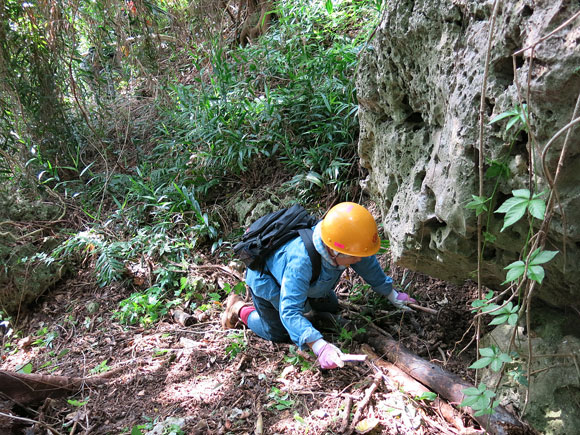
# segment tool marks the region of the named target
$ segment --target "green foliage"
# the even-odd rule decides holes
[[[377,253],[379,256],[384,254],[389,250],[390,246],[390,242],[389,240],[385,238],[381,238],[379,251]]]
[[[478,216],[482,213],[488,211],[488,206],[486,205],[490,202],[491,198],[481,197],[474,195],[472,195],[472,201],[467,204],[466,207],[468,209],[472,209],[476,211],[476,216]]]
[[[512,225],[521,219],[527,211],[535,218],[543,220],[546,208],[545,201],[539,198],[545,193],[533,194],[527,189],[521,189],[512,191],[513,196],[504,202],[494,213],[505,213],[504,224],[501,231]]]
[[[359,328],[353,331],[347,329],[343,327],[340,330],[339,336],[339,340],[342,344],[342,346],[346,348],[347,347],[351,344],[357,335],[361,335],[366,333],[367,332],[365,328]]]
[[[290,409],[294,406],[295,402],[290,396],[289,393],[283,393],[280,389],[276,387],[272,387],[268,397],[273,400],[267,405],[267,409],[280,411]]]
[[[415,396],[415,400],[421,401],[422,400],[428,401],[432,401],[436,400],[437,396],[437,394],[433,392],[429,391],[427,391],[418,396]]]
[[[504,119],[509,118],[509,120],[506,126],[506,131],[509,131],[513,126],[518,126],[518,131],[521,130],[528,131],[527,121],[528,113],[528,108],[526,103],[521,106],[517,106],[513,109],[502,113],[493,118],[489,123],[492,124]]]
[[[54,340],[59,337],[59,333],[56,331],[50,331],[47,326],[43,326],[36,334],[36,339],[31,343],[35,346],[39,346],[47,348],[52,348]]]
[[[493,291],[489,291],[484,297],[484,299],[479,299],[472,302],[471,306],[473,307],[472,312],[481,312],[495,317],[490,323],[490,325],[498,325],[506,323],[514,327],[518,322],[519,314],[518,316],[519,305],[515,305],[510,301],[503,305],[499,305],[490,302],[493,297]]]
[[[295,412],[293,418],[303,426],[305,426],[306,434],[307,434],[309,430],[309,426],[306,422],[304,418],[299,415],[299,413]]]
[[[99,285],[103,286],[112,282],[120,279],[124,271],[124,265],[121,259],[128,248],[127,243],[117,242],[113,242],[109,243],[100,235],[93,231],[84,231],[76,234],[64,242],[53,251],[52,257],[58,260],[80,254],[85,258],[94,255],[96,258],[95,267],[95,271]]]
[[[517,365],[516,367],[511,370],[507,371],[507,374],[512,380],[521,385],[527,387],[529,386],[529,383],[524,371],[524,370],[521,365]]]
[[[224,173],[241,174],[254,169],[257,161],[276,158],[282,161],[287,171],[296,174],[288,184],[288,189],[298,189],[307,196],[331,187],[340,192],[353,182],[355,175],[351,169],[354,158],[356,138],[358,131],[357,106],[353,77],[360,41],[342,36],[340,29],[359,27],[363,17],[370,16],[372,8],[361,5],[337,5],[327,2],[325,10],[315,3],[303,1],[280,1],[276,13],[279,20],[259,42],[242,49],[227,50],[216,43],[212,47],[209,67],[205,67],[194,58],[200,72],[199,86],[173,85],[170,90],[175,105],[166,114],[165,128],[174,132],[171,142],[184,144],[204,173],[191,169],[197,179],[206,184],[209,178],[221,178]],[[211,80],[202,79],[209,74]],[[169,147],[169,143],[160,146]]]
[[[81,407],[85,405],[89,402],[90,399],[88,397],[86,400],[82,400],[82,401],[74,399],[67,399],[67,403],[72,406],[77,408]]]
[[[541,284],[545,276],[545,271],[541,265],[553,259],[558,253],[558,251],[543,251],[538,248],[529,256],[527,265],[524,261],[518,260],[505,267],[506,270],[508,270],[504,284],[515,281],[524,275],[527,266],[527,273],[526,276],[530,279],[535,281]]]
[[[33,369],[33,365],[31,363],[27,363],[23,365],[16,370],[19,373],[28,374],[32,373]]]
[[[518,319],[518,315],[519,305],[515,305],[515,307],[511,301],[503,305],[499,306],[495,304],[491,304],[481,310],[486,313],[496,317],[490,322],[490,325],[499,325],[507,322],[509,325],[514,326],[517,324]]]
[[[107,363],[108,361],[109,360],[104,360],[92,369],[90,371],[91,374],[97,374],[104,373],[110,370],[110,368]]]
[[[186,433],[182,430],[180,426],[176,424],[172,424],[164,428],[162,435],[186,435]]]
[[[154,286],[143,292],[138,292],[134,293],[128,298],[124,300],[120,303],[119,310],[113,314],[113,318],[118,320],[120,323],[129,325],[138,324],[145,327],[151,326],[168,313],[170,307],[165,300],[166,292],[159,287]]]
[[[492,346],[487,348],[480,348],[479,352],[482,357],[472,364],[469,368],[476,369],[481,369],[488,366],[495,372],[497,372],[503,368],[503,364],[512,362],[512,358],[508,354],[501,352],[501,350],[495,346]]]
[[[487,307],[489,305],[489,301],[493,298],[494,292],[490,290],[485,296],[484,294],[484,299],[478,299],[473,301],[471,305],[473,307],[472,312],[476,312],[483,307]]]
[[[354,78],[358,54],[380,16],[383,1],[319,2],[283,0],[275,3],[277,19],[260,41],[244,48],[223,44],[222,38],[187,45],[193,49],[185,51],[179,41],[197,41],[198,25],[205,17],[191,17],[192,7],[182,2],[109,3],[93,2],[78,4],[65,0],[52,8],[8,0],[2,11],[0,53],[6,62],[2,74],[7,86],[0,89],[0,147],[7,153],[0,155],[0,176],[13,177],[17,171],[42,192],[49,192],[81,213],[83,231],[68,231],[51,256],[38,256],[42,261],[64,264],[76,259],[77,264],[93,267],[98,285],[105,287],[114,282],[129,283],[133,264],[150,270],[146,280],[149,288],[134,292],[121,303],[114,317],[123,324],[150,326],[163,317],[174,304],[205,297],[211,299],[200,307],[209,310],[222,294],[202,295],[181,280],[189,262],[195,261],[199,251],[209,248],[210,253],[223,255],[218,214],[210,211],[216,195],[223,195],[225,185],[261,175],[260,167],[287,181],[286,188],[306,200],[331,192],[346,198],[357,185],[356,146],[358,135],[357,103]]]
[[[52,258],[59,260],[70,257],[77,256],[83,260],[94,259],[94,268],[98,284],[104,286],[124,278],[129,264],[141,264],[144,258],[156,264],[151,287],[143,291],[135,292],[121,303],[114,317],[123,324],[149,326],[155,323],[166,315],[171,306],[191,299],[196,293],[181,276],[187,268],[187,264],[194,255],[194,249],[200,240],[216,240],[217,230],[207,214],[203,212],[190,190],[175,183],[167,184],[160,183],[166,188],[151,189],[139,194],[145,204],[134,201],[135,206],[127,207],[119,213],[119,219],[125,219],[125,225],[136,226],[136,232],[126,240],[119,240],[120,234],[110,235],[106,228],[90,230],[75,234],[54,250]],[[149,211],[156,221],[152,226],[140,224],[142,219],[146,219]],[[151,186],[132,179],[133,188],[146,189]],[[113,217],[108,225],[120,225]],[[175,298],[170,298],[172,288]]]
[[[306,371],[312,369],[312,363],[309,361],[302,355],[297,351],[297,347],[292,345],[289,349],[290,354],[285,356],[284,359],[285,362],[294,366],[300,367],[300,371]]]
[[[325,3],[325,7],[328,13],[328,14],[332,14],[334,10],[333,4],[332,0],[326,0]]]
[[[370,287],[370,285],[366,284],[355,284],[351,290],[348,295],[350,301],[354,303],[360,303],[366,301]]]
[[[465,399],[458,405],[461,407],[470,406],[475,412],[474,416],[481,416],[487,414],[492,414],[494,409],[499,405],[499,401],[491,401],[497,395],[492,391],[487,389],[487,386],[481,382],[477,388],[473,387],[462,390]]]
[[[246,290],[246,286],[245,282],[241,281],[236,284],[232,287],[229,283],[225,283],[223,287],[226,296],[230,294],[232,291],[238,295],[242,295]]]
[[[227,345],[225,350],[228,357],[232,360],[240,353],[246,349],[248,344],[244,335],[243,331],[232,331],[228,333],[227,339],[228,337],[229,341]]]
[[[485,173],[485,177],[488,179],[494,179],[494,178],[506,180],[510,178],[511,172],[508,165],[503,162],[494,160],[487,160],[488,167]]]
[[[130,430],[130,435],[141,435],[145,432],[142,431],[149,431],[153,430],[153,429],[157,423],[157,418],[153,419],[149,417],[143,415],[143,419],[147,422],[146,423],[140,424],[133,426]]]

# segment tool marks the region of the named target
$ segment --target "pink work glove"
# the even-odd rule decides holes
[[[313,345],[312,348],[314,352],[317,356],[320,363],[321,368],[326,369],[333,369],[339,367],[344,367],[344,363],[341,358],[342,353],[339,348],[329,343],[322,339],[318,339]]]
[[[389,294],[388,298],[391,303],[397,308],[406,311],[414,311],[406,304],[412,303],[416,303],[416,300],[411,297],[406,293],[400,293],[393,289],[391,293]]]

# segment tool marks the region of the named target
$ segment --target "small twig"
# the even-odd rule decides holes
[[[244,281],[244,278],[241,276],[236,272],[230,269],[220,265],[204,265],[200,266],[196,265],[191,265],[194,269],[199,270],[211,270],[218,269],[226,273],[239,280],[240,281]],[[182,264],[176,263],[172,263],[179,266]]]
[[[445,354],[441,347],[439,347],[437,348],[443,359],[443,365],[446,366],[447,364],[447,359]]]
[[[545,164],[545,160],[546,154],[548,150],[559,136],[568,131],[572,127],[580,122],[580,116],[571,121],[566,125],[559,130],[549,141],[545,146],[542,152],[542,162],[544,167],[544,171],[549,180],[554,188],[556,183],[556,179],[552,179],[551,175],[547,169]],[[561,155],[564,156],[566,152],[562,152]],[[560,164],[559,167],[560,169]]]
[[[345,400],[344,409],[344,413],[343,413],[341,425],[339,429],[339,433],[343,433],[347,430],[349,422],[349,419],[353,401],[351,396],[347,396]]]
[[[249,358],[245,353],[240,359],[240,360],[235,369],[235,372],[239,372],[244,364],[249,360]]]
[[[532,371],[528,373],[529,378],[530,377],[549,370],[560,367],[566,367],[569,365],[561,364],[555,364],[553,365]]]
[[[57,431],[49,425],[45,423],[31,419],[17,416],[0,412],[0,416],[16,420],[21,421],[28,423],[37,424],[45,428],[55,435],[62,435],[61,433]]]
[[[381,372],[377,372],[374,377],[372,385],[366,390],[365,396],[362,400],[357,406],[357,410],[350,425],[350,431],[354,431],[355,428],[362,415],[363,410],[364,410],[370,401],[372,395],[377,389],[382,381],[383,375]]]
[[[555,358],[562,357],[567,358],[565,357],[574,358],[576,354],[570,353],[568,354],[539,354],[541,355],[534,354],[533,353],[532,358]],[[527,358],[530,356],[524,353],[520,353],[521,358]]]
[[[70,435],[74,435],[75,434],[78,423],[78,420],[75,420],[73,425],[70,431]]]
[[[529,49],[535,48],[537,45],[549,38],[556,33],[565,27],[571,22],[579,16],[580,16],[580,11],[576,13],[571,17],[556,28],[553,31],[541,38],[537,41],[530,45],[513,53],[513,56],[516,56],[520,54]]]
[[[262,412],[260,411],[259,410],[258,415],[256,422],[256,426],[255,433],[257,435],[262,435],[263,433],[263,421]]]
[[[408,306],[414,309],[418,310],[423,311],[430,314],[436,315],[440,312],[439,311],[431,308],[422,306],[417,304],[411,303],[409,303]]]
[[[459,433],[458,431],[448,426],[449,427],[444,427],[438,423],[434,420],[428,417],[425,413],[421,413],[421,418],[432,426],[441,431],[441,433],[454,435]]]

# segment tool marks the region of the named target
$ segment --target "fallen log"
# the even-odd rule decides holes
[[[370,362],[382,370],[389,380],[395,384],[398,388],[402,388],[404,392],[414,396],[419,396],[431,390],[407,374],[402,370],[393,364],[382,359],[371,349],[369,345],[363,344],[361,347],[362,352],[368,356]],[[466,430],[462,420],[460,412],[451,406],[448,402],[438,397],[430,404],[430,407],[438,411],[440,415],[462,433]]]
[[[380,334],[375,332],[368,335],[368,343],[375,348],[376,352],[391,362],[413,378],[425,385],[451,403],[460,404],[464,398],[463,390],[474,385],[434,364],[415,355],[400,344],[391,336],[384,332]],[[495,407],[494,414],[475,417],[472,409],[468,407],[462,408],[476,420],[481,426],[491,434],[508,435],[533,434],[535,431],[512,415],[502,406]]]
[[[92,387],[106,383],[106,376],[98,376],[87,378],[33,374],[27,374],[0,370],[0,392],[3,396],[20,405],[28,405],[37,404],[49,397],[53,398],[70,395],[72,391],[77,391],[84,387]]]

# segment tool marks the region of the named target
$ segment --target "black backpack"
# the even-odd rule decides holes
[[[234,252],[244,263],[248,268],[259,271],[264,272],[267,258],[281,246],[292,239],[300,236],[306,246],[313,268],[311,283],[315,282],[320,274],[321,262],[320,254],[316,251],[312,239],[312,227],[317,223],[317,219],[311,215],[298,203],[289,208],[282,209],[266,215],[258,219],[247,229],[240,242],[234,246]]]

